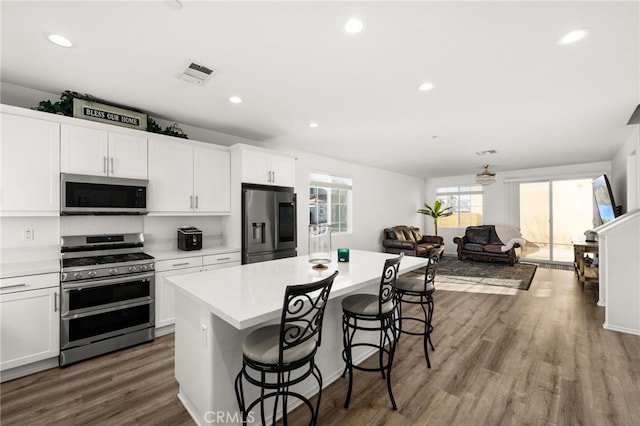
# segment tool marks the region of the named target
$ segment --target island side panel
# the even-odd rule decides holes
[[[239,330],[210,312],[201,304],[181,292],[176,292],[176,314],[175,375],[179,385],[179,398],[195,422],[200,425],[220,423],[231,425],[241,424],[241,419],[236,398],[234,385],[235,379],[242,365],[242,342],[247,334],[257,327],[253,327],[245,330]],[[253,386],[245,384],[245,395],[248,401],[258,397],[258,390]],[[265,324],[276,322],[272,321]]]
[[[212,394],[210,390],[214,379],[208,360],[211,359],[207,344],[208,337],[202,328],[201,313],[200,305],[180,292],[175,293],[175,377],[179,384],[179,398],[195,422],[200,425],[205,424],[204,416],[207,411],[211,409]]]

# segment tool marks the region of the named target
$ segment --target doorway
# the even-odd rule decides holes
[[[573,250],[572,239],[584,238],[584,231],[592,228],[593,216],[593,192],[591,179],[577,179],[573,180],[557,180],[521,183],[519,187],[520,213],[520,225],[525,244],[522,250],[521,257],[525,259],[546,262],[573,262]]]

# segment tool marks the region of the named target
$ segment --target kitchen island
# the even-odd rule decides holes
[[[392,254],[351,250],[349,263],[337,263],[335,252],[327,270],[313,270],[307,256],[302,256],[171,277],[167,278],[176,291],[175,360],[175,375],[180,387],[178,397],[197,424],[227,423],[239,424],[241,419],[235,397],[234,380],[242,365],[242,342],[245,336],[257,327],[280,322],[284,292],[286,285],[309,283],[326,277],[338,270],[339,274],[334,282],[325,312],[321,346],[316,356],[316,362],[322,373],[325,387],[339,377],[345,367],[342,358],[341,300],[347,295],[356,292],[377,294],[385,259],[396,257]],[[400,265],[400,274],[426,266],[427,258],[405,256]],[[299,384],[297,390],[310,397],[317,391],[317,384],[312,380]],[[257,395],[257,390],[250,386],[245,386],[246,397],[250,400]],[[355,353],[355,360],[358,364],[374,351]],[[372,341],[377,341],[378,335],[372,337]]]

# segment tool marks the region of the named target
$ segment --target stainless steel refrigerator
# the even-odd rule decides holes
[[[291,188],[243,184],[242,191],[242,263],[247,264],[289,257],[297,256],[296,213],[296,195]]]

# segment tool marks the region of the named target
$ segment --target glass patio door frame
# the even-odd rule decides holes
[[[553,211],[554,207],[553,192],[553,182],[581,180],[591,181],[596,174],[591,173],[584,174],[561,176],[557,176],[521,179],[505,179],[507,200],[511,201],[507,203],[507,207],[512,213],[508,215],[510,224],[521,227],[520,204],[520,192],[521,184],[536,183],[548,183],[548,209],[549,255],[547,259],[529,258],[522,256],[522,260],[532,261],[542,263],[550,263],[568,265],[572,265],[572,260],[554,260],[554,228]]]

